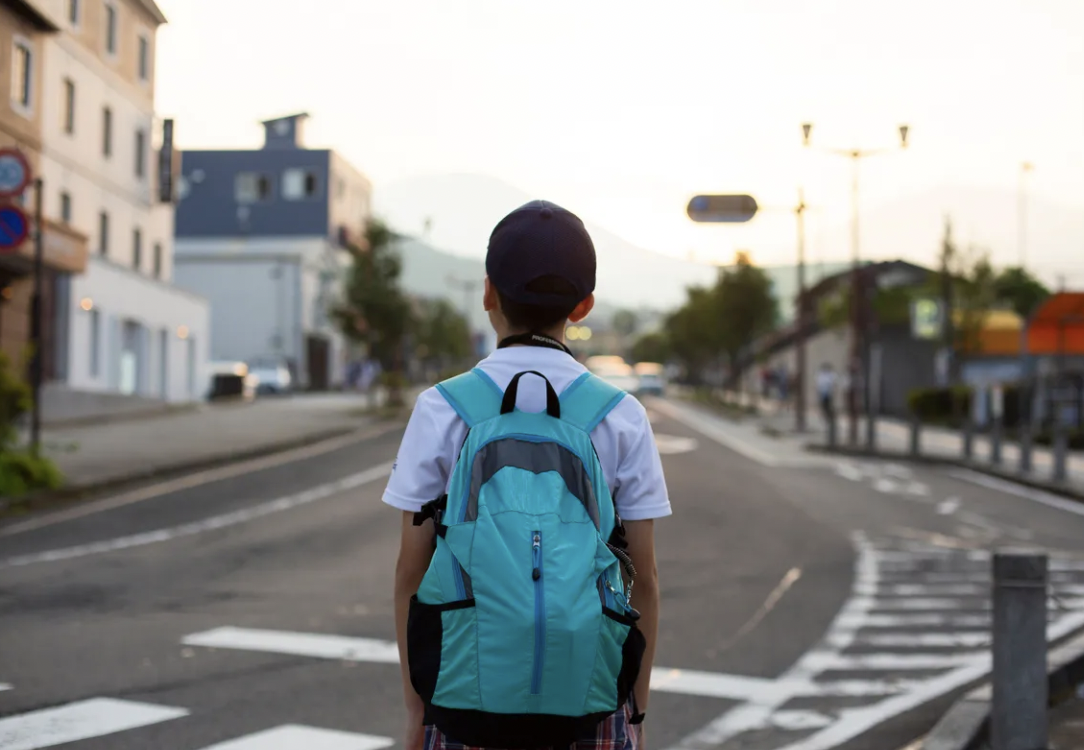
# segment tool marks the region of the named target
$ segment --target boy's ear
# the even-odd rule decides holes
[[[591,294],[577,305],[570,314],[568,320],[573,323],[577,323],[586,318],[593,308],[594,304],[594,296]]]
[[[483,297],[484,311],[489,312],[499,309],[499,299],[495,288],[487,275],[484,280],[484,293]]]

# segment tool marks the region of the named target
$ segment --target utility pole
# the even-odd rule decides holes
[[[804,201],[804,192],[800,187],[798,204],[795,209],[797,232],[797,261],[798,289],[796,359],[795,406],[796,427],[797,433],[804,433],[806,428],[806,391],[807,371],[806,340],[808,320],[807,313],[805,262],[805,237],[804,214],[807,207]]]
[[[38,177],[34,180],[35,196],[35,219],[33,281],[33,292],[31,306],[31,333],[33,354],[31,376],[32,402],[31,427],[31,450],[35,456],[40,452],[41,414],[41,394],[44,378],[44,360],[43,287],[44,236],[43,217],[43,179]]]
[[[849,424],[849,442],[856,447],[858,440],[858,384],[861,383],[868,404],[870,391],[869,374],[869,358],[866,354],[866,327],[867,305],[863,295],[863,278],[860,271],[859,236],[859,166],[862,158],[882,154],[894,149],[883,148],[873,149],[841,149],[827,148],[822,151],[848,157],[852,163],[851,200],[852,207],[851,226],[852,283],[850,313],[852,334],[850,352],[850,378],[848,398]],[[901,148],[907,148],[909,125],[899,125]],[[803,123],[803,144],[809,148],[812,123]]]

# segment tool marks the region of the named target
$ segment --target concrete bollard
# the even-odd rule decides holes
[[[991,426],[990,445],[990,462],[996,466],[1000,466],[1002,459],[1002,426],[1000,418],[995,418],[992,422]]]
[[[918,457],[920,453],[920,444],[921,422],[917,417],[912,417],[910,425],[910,455],[913,457]]]
[[[1058,483],[1064,483],[1067,479],[1067,469],[1068,435],[1064,425],[1059,422],[1055,426],[1054,430],[1053,453],[1053,480]]]
[[[836,416],[834,412],[829,414],[827,421],[828,439],[828,444],[830,448],[836,448],[838,443],[838,426]]]
[[[1048,567],[1046,554],[1005,551],[994,554],[993,562],[992,702],[990,714],[990,737],[992,750],[1045,750],[1048,746],[1048,722],[1047,713],[1048,693],[1046,628]]]
[[[971,461],[973,457],[974,435],[974,426],[971,420],[969,419],[964,421],[963,430],[963,458],[967,461]]]
[[[1033,436],[1030,426],[1025,426],[1021,428],[1019,445],[1020,459],[1019,469],[1021,474],[1030,474],[1032,470]]]
[[[868,451],[871,453],[875,452],[877,443],[877,423],[876,416],[870,414],[867,419],[866,430],[866,442]]]

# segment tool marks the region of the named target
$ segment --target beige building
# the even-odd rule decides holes
[[[16,148],[23,154],[34,176],[41,175],[43,141],[45,86],[44,62],[46,45],[61,29],[52,3],[26,0],[0,0],[0,63],[8,68],[9,75],[0,75],[0,148]],[[46,209],[43,236],[43,328],[45,335],[44,365],[46,379],[55,376],[59,357],[51,335],[64,308],[59,291],[71,274],[79,274],[86,268],[87,239]],[[29,238],[19,246],[0,255],[0,348],[14,363],[22,363],[30,340],[34,242]],[[35,197],[32,185],[21,196],[5,200],[22,205],[32,222]]]

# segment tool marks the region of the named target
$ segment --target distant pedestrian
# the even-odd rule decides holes
[[[834,417],[834,400],[837,384],[836,374],[832,367],[829,363],[823,363],[817,373],[816,386],[822,415],[826,423],[830,423]]]
[[[396,623],[407,711],[405,750],[461,750],[465,748],[559,748],[563,750],[632,750],[641,747],[660,609],[652,520],[672,514],[661,463],[644,406],[585,369],[562,342],[566,325],[583,320],[593,307],[596,266],[594,247],[580,219],[562,208],[538,200],[511,212],[492,231],[487,254],[484,304],[500,342],[497,349],[474,369],[424,391],[416,401],[383,500],[403,511],[400,548],[395,574]]]

